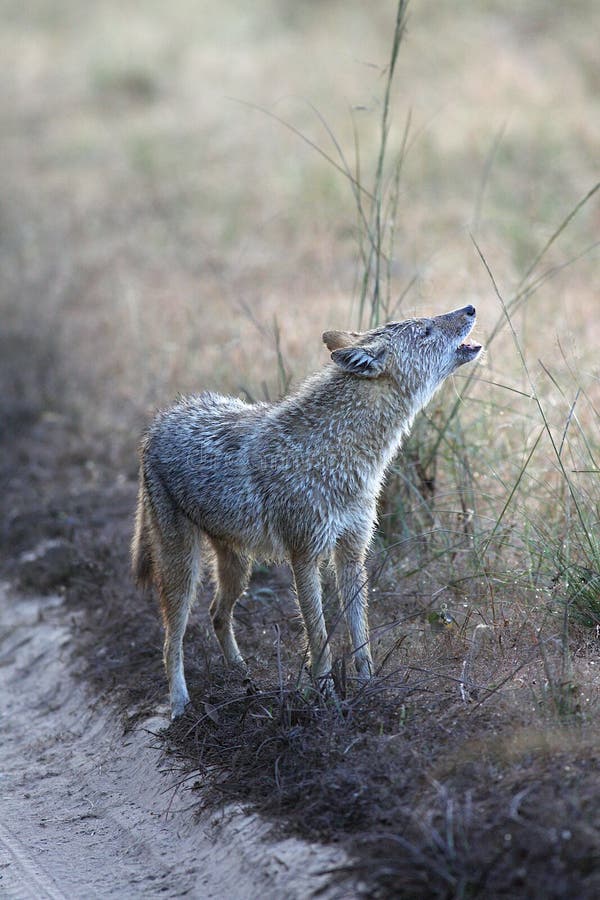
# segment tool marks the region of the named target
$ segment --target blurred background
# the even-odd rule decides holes
[[[596,455],[599,394],[598,240],[600,228],[598,195],[579,205],[598,180],[600,124],[599,13],[594,1],[553,2],[421,0],[410,5],[388,105],[384,101],[397,6],[336,0],[258,0],[254,3],[107,0],[16,3],[2,0],[0,40],[5,76],[0,102],[2,149],[0,227],[3,405],[9,426],[29,416],[62,417],[92,458],[101,459],[126,478],[135,477],[138,432],[155,408],[182,392],[212,389],[271,400],[328,358],[319,336],[324,328],[367,327],[376,319],[442,312],[472,301],[478,308],[477,338],[488,345],[487,359],[468,383],[468,404],[455,403],[468,375],[460,373],[423,418],[397,478],[399,492],[410,479],[409,495],[383,511],[383,527],[404,528],[408,503],[430,511],[470,520],[474,510],[484,548],[500,534],[521,497],[528,529],[533,515],[554,516],[554,548],[559,551],[566,520],[567,470],[593,472],[575,479],[593,519],[597,505]],[[366,211],[375,188],[384,114],[389,131],[382,174],[385,302],[374,311],[368,283],[363,301],[365,229],[351,178],[361,184]],[[517,347],[475,240],[513,317]],[[557,445],[572,452],[567,468],[556,454]]]

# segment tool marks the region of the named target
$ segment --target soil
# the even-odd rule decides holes
[[[121,721],[106,699],[95,697],[70,666],[73,623],[63,598],[54,595],[27,598],[13,594],[5,583],[1,588],[0,688],[4,701],[1,765],[2,817],[0,824],[0,893],[9,899],[124,896],[263,897],[307,897],[325,886],[328,878],[318,873],[344,863],[344,853],[289,838],[276,841],[264,838],[269,827],[259,818],[231,808],[198,816],[187,792],[180,791],[178,775],[166,765],[158,733],[168,724],[162,715],[145,718],[124,735]],[[320,896],[335,896],[327,888]]]

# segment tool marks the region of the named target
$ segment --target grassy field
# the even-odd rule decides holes
[[[232,3],[32,2],[26,6],[3,0],[0,44],[7,74],[0,105],[2,136],[0,407],[25,475],[4,479],[22,548],[59,507],[84,524],[75,542],[86,561],[100,548],[106,572],[83,579],[94,641],[115,654],[110,679],[95,656],[89,673],[103,687],[138,679],[128,702],[142,705],[164,694],[154,611],[131,591],[126,574],[127,517],[111,518],[110,497],[125,511],[134,491],[137,434],[152,412],[179,393],[209,388],[253,398],[274,398],[327,360],[320,332],[474,304],[487,357],[474,373],[458,374],[429,407],[390,474],[372,558],[374,650],[382,667],[374,693],[365,697],[344,686],[344,643],[338,643],[343,710],[306,708],[294,688],[299,667],[298,632],[288,580],[259,571],[240,614],[241,644],[250,648],[265,695],[241,698],[222,672],[201,602],[188,649],[202,718],[169,735],[184,765],[205,773],[224,766],[228,797],[245,798],[307,836],[346,843],[375,896],[597,896],[600,885],[597,736],[600,611],[600,319],[598,315],[600,80],[597,58],[598,13],[594,2],[413,2],[391,82],[389,66],[397,5],[328,1]],[[107,610],[125,595],[138,618],[116,640],[92,602],[95,590]],[[371,267],[375,257],[381,262],[378,302]],[[382,121],[390,127],[380,172]],[[26,533],[36,502],[46,509]],[[234,751],[245,728],[246,753]],[[138,640],[139,659],[126,645]]]

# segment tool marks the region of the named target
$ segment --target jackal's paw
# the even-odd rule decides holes
[[[357,680],[359,684],[365,684],[373,677],[373,664],[371,658],[357,658],[355,663],[357,674]]]
[[[226,657],[225,659],[226,667],[232,671],[232,673],[238,674],[243,677],[248,675],[249,671],[249,667],[241,655],[235,655],[237,656]]]
[[[184,715],[185,711],[191,707],[191,702],[188,695],[184,695],[184,696],[172,699],[171,704],[171,720],[175,721]]]
[[[234,662],[227,662],[226,667],[226,671],[229,679],[231,679],[236,683],[240,682],[243,684],[251,680],[251,673],[249,668],[245,661],[241,657]]]
[[[259,688],[256,683],[247,672],[242,679],[242,685],[245,690],[246,694],[249,696],[255,695],[259,693]]]
[[[249,667],[240,656],[235,662],[230,662],[226,661],[226,667],[225,676],[228,682],[237,689],[240,685],[247,694],[254,694],[258,692],[258,688],[253,680],[251,671]]]
[[[329,700],[337,697],[336,687],[333,675],[331,672],[324,676],[320,677],[316,682],[319,690],[323,697],[327,700]]]
[[[302,681],[302,690],[308,697],[311,693],[317,698],[328,700],[337,697],[334,677],[331,671],[319,674],[315,676],[312,672],[306,671],[306,677]]]

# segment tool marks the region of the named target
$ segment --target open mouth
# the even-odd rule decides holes
[[[482,349],[482,345],[476,342],[472,341],[466,341],[458,345],[457,350],[461,353],[467,355],[475,355],[479,353]]]
[[[464,341],[460,342],[456,349],[456,365],[459,366],[476,359],[482,351],[482,344],[468,339],[467,338],[474,325],[472,321],[463,333]]]
[[[454,369],[464,364],[475,360],[479,356],[483,349],[481,344],[468,338],[471,335],[476,322],[475,308],[470,305],[463,309],[457,310],[453,313],[448,314],[456,323],[455,327],[458,326],[455,338],[456,342],[454,354]]]

